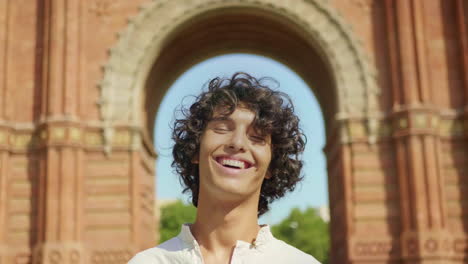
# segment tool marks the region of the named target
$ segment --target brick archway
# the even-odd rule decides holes
[[[349,124],[351,119],[361,130],[360,140],[374,144],[379,134],[376,77],[354,35],[333,9],[320,1],[298,2],[293,7],[284,2],[272,1],[194,1],[189,4],[180,4],[175,0],[147,5],[130,22],[130,26],[120,34],[118,43],[111,50],[101,87],[101,112],[105,126],[104,131],[105,142],[112,142],[113,131],[120,125],[132,124],[139,129],[147,148],[151,148],[153,125],[157,106],[171,83],[186,69],[195,63],[215,55],[230,52],[246,52],[265,55],[284,63],[297,72],[313,89],[322,107],[327,128],[333,136],[328,137],[327,151],[344,151],[343,145],[353,140]],[[331,171],[330,176],[332,215],[332,232],[337,234],[353,225],[352,216],[342,208],[332,206],[339,204],[352,205],[350,196],[346,196],[343,171]],[[334,253],[350,245],[341,241],[336,234],[332,245]],[[344,157],[329,156],[330,166]],[[347,255],[332,257],[335,262],[343,261]],[[123,99],[130,104],[129,108],[119,107]],[[350,239],[351,233],[344,236]],[[111,152],[110,143],[107,150]]]
[[[158,103],[171,81],[185,69],[196,62],[217,54],[240,51],[257,53],[272,57],[289,65],[300,74],[313,87],[326,87],[333,92],[331,103],[319,99],[322,104],[329,103],[324,109],[328,119],[355,118],[376,118],[378,88],[375,82],[375,71],[366,59],[362,48],[349,28],[331,7],[319,1],[299,1],[293,5],[271,1],[193,1],[189,4],[176,1],[164,1],[149,4],[135,17],[130,20],[130,25],[120,34],[118,43],[110,49],[110,59],[104,67],[104,76],[101,86],[101,116],[109,131],[117,124],[147,125],[151,130],[154,113],[147,117],[141,114],[139,103],[149,97],[152,104]],[[156,76],[158,89],[146,98],[145,87],[153,85],[152,76]],[[234,28],[238,35],[245,31],[246,36],[223,37],[224,32]],[[191,41],[201,42],[203,46],[192,51],[187,38]],[[375,122],[369,122],[369,131],[375,137]],[[127,108],[119,107],[123,97],[131,107]],[[183,57],[173,50],[183,50],[187,56]],[[109,143],[113,133],[109,132],[105,137]],[[319,63],[322,67],[306,69]],[[162,70],[160,64],[172,68]],[[262,37],[267,38],[271,41],[268,45]],[[258,26],[254,20],[263,21]],[[279,26],[280,32],[274,32]],[[306,59],[317,61],[305,62]]]
[[[151,135],[155,111],[168,86],[182,71],[195,63],[215,55],[231,52],[247,52],[268,56],[287,65],[299,74],[312,88],[322,107],[327,130],[327,155],[332,222],[332,263],[466,263],[468,241],[467,206],[468,68],[468,7],[465,1],[289,0],[285,1],[267,0],[97,0],[83,1],[43,0],[26,6],[21,0],[0,1],[0,263],[124,263],[136,251],[154,245],[156,235],[154,209],[154,152]]]

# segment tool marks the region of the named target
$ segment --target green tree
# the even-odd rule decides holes
[[[178,235],[180,231],[182,224],[187,223],[193,223],[195,219],[196,213],[196,208],[192,205],[188,205],[183,203],[182,201],[178,200],[177,202],[166,205],[161,208],[160,229],[160,243]]]
[[[280,223],[276,225],[272,226],[272,232],[276,238],[280,239],[293,246],[313,256],[322,263],[324,264],[328,263],[330,243],[328,223],[322,220],[315,209],[309,208],[304,211],[299,210],[298,208],[293,208],[289,215],[289,216]]]

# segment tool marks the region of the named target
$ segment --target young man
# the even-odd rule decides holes
[[[245,73],[237,73],[230,79],[216,78],[210,82],[208,91],[201,94],[190,108],[184,112],[184,118],[176,120],[173,133],[175,144],[173,149],[174,167],[181,177],[187,191],[192,194],[192,203],[198,208],[195,223],[184,225],[179,235],[154,248],[139,253],[128,263],[135,264],[178,263],[219,264],[256,263],[313,264],[319,262],[309,255],[273,237],[267,225],[259,226],[257,217],[268,211],[270,203],[293,189],[301,179],[302,160],[298,159],[304,148],[304,136],[298,126],[299,120],[295,114],[291,101],[287,95],[264,86],[263,79],[258,80]]]

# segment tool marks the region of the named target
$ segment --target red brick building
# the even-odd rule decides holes
[[[268,56],[288,65],[309,84],[321,105],[326,124],[332,242],[331,263],[468,263],[468,2],[463,0],[88,0],[0,0],[0,264],[25,263],[125,263],[135,252],[154,245],[157,237],[154,205],[155,159],[153,125],[158,105],[169,86],[182,72],[196,63],[216,55],[235,52],[248,52]]]

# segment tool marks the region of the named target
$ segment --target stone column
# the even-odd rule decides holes
[[[0,130],[0,263],[5,263],[6,261],[8,251],[8,247],[6,239],[7,230],[7,209],[8,211],[7,203],[8,187],[7,185],[9,173],[9,155],[7,147],[7,134],[5,130]]]
[[[433,96],[426,56],[426,29],[423,25],[424,0],[404,1],[395,1],[387,0],[386,5],[387,26],[389,34],[390,62],[392,71],[394,139],[396,148],[396,160],[399,183],[401,218],[401,248],[403,263],[444,263],[448,253],[445,246],[449,243],[450,237],[446,225],[447,221],[443,183],[443,176],[440,172],[440,139],[437,132],[439,119],[438,112],[434,105]]]
[[[463,116],[464,121],[465,133],[468,133],[468,29],[467,27],[468,15],[465,10],[468,10],[468,5],[466,1],[460,0],[456,0],[456,13],[457,27],[459,39],[460,55],[460,61],[462,76],[462,81],[464,96],[464,102],[465,104]]]
[[[7,182],[8,184],[9,171],[8,167],[9,163],[8,140],[8,128],[6,125],[6,121],[8,117],[7,103],[9,98],[9,93],[6,78],[8,68],[6,62],[8,46],[9,2],[8,0],[4,1],[0,1],[0,263],[5,263],[7,259],[8,248],[6,239],[7,231],[7,209],[8,211],[7,202],[8,189]]]
[[[467,29],[468,14],[465,13],[468,8],[466,1],[460,0],[456,0],[456,5],[457,27],[459,35],[460,57],[460,62],[462,71],[463,83],[465,99],[465,113],[468,113],[468,53],[468,27]]]
[[[66,0],[43,0],[39,6],[40,30],[42,44],[41,91],[41,105],[39,127],[37,127],[41,140],[39,148],[38,217],[37,225],[38,235],[38,241],[34,248],[33,263],[60,263],[66,264],[84,263],[82,243],[82,196],[83,192],[81,130],[79,101],[81,103],[79,86],[80,66],[80,14],[80,1]]]
[[[351,150],[347,140],[342,137],[346,134],[346,122],[341,120],[336,120],[328,129],[327,142],[324,149],[327,159],[327,164],[328,178],[334,180],[329,180],[329,190],[330,218],[331,248],[330,263],[345,263],[350,257],[348,250],[353,227],[353,220],[351,192],[352,185],[350,184],[352,171],[351,166]]]
[[[460,126],[464,132],[464,138],[461,142],[465,143],[460,147],[465,150],[462,154],[464,158],[463,165],[457,169],[459,173],[458,179],[459,179],[458,189],[459,197],[456,197],[460,204],[461,212],[459,213],[461,216],[460,222],[463,223],[463,228],[465,232],[454,234],[453,248],[455,258],[465,260],[468,258],[468,231],[467,233],[468,222],[466,216],[464,219],[463,215],[467,215],[468,209],[465,197],[467,196],[465,191],[468,186],[468,182],[461,179],[468,179],[468,164],[467,160],[468,156],[468,2],[463,0],[455,0],[455,6],[458,43],[459,49],[458,54],[460,55],[459,60],[462,91],[460,91],[460,94],[464,95],[463,107],[461,121],[463,122]]]

